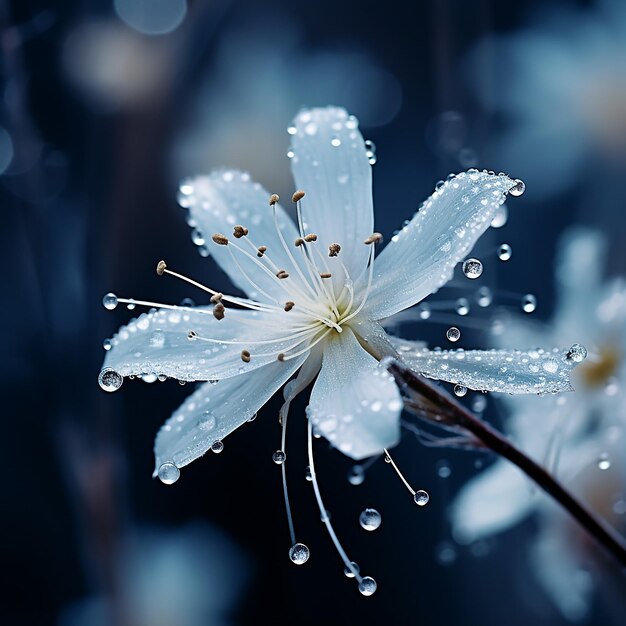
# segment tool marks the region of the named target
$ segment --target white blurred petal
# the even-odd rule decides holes
[[[382,453],[384,448],[396,445],[400,437],[399,416],[403,406],[398,389],[390,375],[361,346],[350,328],[344,326],[344,331],[330,340],[324,350],[322,368],[313,388],[307,413],[317,431],[343,453],[356,460]]]

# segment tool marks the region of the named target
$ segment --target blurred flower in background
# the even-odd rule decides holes
[[[576,392],[553,398],[508,398],[506,404],[511,416],[506,423],[511,436],[522,449],[553,472],[600,516],[621,531],[626,530],[626,392],[626,284],[622,278],[602,282],[606,241],[595,231],[579,229],[568,232],[563,241],[557,271],[559,298],[552,322],[545,327],[522,319],[512,319],[504,333],[496,337],[502,343],[529,346],[581,341],[588,350],[588,358],[574,373]],[[589,609],[593,591],[605,577],[597,571],[613,568],[564,513],[511,464],[500,460],[464,487],[453,507],[454,536],[463,543],[474,541],[518,523],[534,512],[539,516],[540,530],[531,552],[537,577],[565,617],[576,620],[584,617]]]

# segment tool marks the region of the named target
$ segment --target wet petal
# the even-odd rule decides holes
[[[163,375],[185,381],[201,381],[222,379],[255,369],[276,360],[279,353],[287,351],[298,339],[284,339],[290,332],[291,322],[287,313],[268,313],[227,309],[223,320],[218,320],[212,315],[209,308],[198,307],[197,310],[164,310],[143,314],[122,328],[112,339],[112,349],[107,352],[103,368],[112,368],[122,376]],[[237,342],[232,345],[187,338],[190,330],[195,331],[200,337]],[[242,361],[241,354],[244,349],[249,351],[251,356],[249,364]],[[252,344],[252,340],[270,342],[262,344]]]
[[[392,340],[404,362],[413,370],[429,378],[455,383],[473,390],[502,392],[512,394],[538,394],[571,391],[570,374],[577,363],[567,358],[568,351],[555,349],[550,351],[539,349],[526,351],[512,350],[471,350],[431,351],[405,340]]]
[[[318,234],[318,243],[324,252],[331,243],[338,243],[343,247],[340,255],[352,278],[356,280],[367,263],[369,248],[363,242],[373,231],[372,173],[365,147],[356,119],[341,108],[329,107],[301,111],[294,121],[295,134],[292,139],[292,148],[295,154],[292,160],[292,168],[297,188],[305,191],[306,195],[301,203],[306,231]]]
[[[214,383],[205,383],[185,401],[160,430],[155,441],[155,475],[162,464],[168,462],[174,463],[179,468],[184,466],[203,455],[215,441],[220,441],[252,417],[286,381],[290,378],[306,359],[307,353],[294,359],[283,362],[275,362],[250,372]]]
[[[292,273],[293,266],[275,227],[271,208],[268,203],[270,195],[260,184],[252,182],[248,174],[232,170],[225,170],[185,180],[181,185],[181,202],[189,208],[190,214],[210,253],[223,270],[227,273],[232,282],[251,298],[264,302],[289,299],[285,297],[284,286],[275,276],[275,269],[269,265],[268,259],[279,269]],[[277,205],[278,222],[287,245],[292,246],[299,233],[293,222],[281,207]],[[243,272],[238,268],[229,251],[228,246],[216,245],[210,238],[215,233],[224,234],[232,243],[232,251]],[[233,236],[233,228],[239,224],[249,230],[248,236],[237,239]],[[267,249],[264,257],[258,259],[255,249],[264,245]],[[252,259],[234,249],[234,245],[242,248],[253,257]],[[262,290],[273,297],[268,298],[245,277],[244,273]],[[259,262],[266,267],[267,271],[261,269]]]
[[[324,351],[322,368],[313,388],[307,413],[315,429],[346,455],[357,460],[383,452],[383,448],[395,446],[400,438],[399,416],[403,407],[399,392],[391,376],[360,345],[351,329],[344,326],[344,331],[329,341]]]
[[[517,184],[507,176],[470,171],[461,173],[449,180],[428,199],[412,219],[390,242],[375,261],[373,286],[364,313],[375,319],[385,318],[411,306],[433,293],[452,278],[454,267],[469,254],[477,240],[489,226],[498,208],[505,201],[506,193]]]

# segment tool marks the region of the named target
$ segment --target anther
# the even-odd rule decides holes
[[[297,238],[295,241],[295,246],[298,247],[302,246],[305,242],[306,241],[302,238]]]
[[[284,279],[289,277],[289,274],[284,270],[279,270],[276,274],[276,276],[280,279]]]
[[[225,314],[225,309],[224,305],[220,302],[218,302],[215,306],[213,310],[213,314],[214,316],[217,320],[221,320],[224,318]]]
[[[267,249],[267,247],[265,246],[261,246],[257,248],[257,257],[261,258],[262,257],[263,257]]]
[[[279,353],[277,356],[277,360],[280,362],[284,362],[285,360],[285,354],[283,353]]]
[[[246,363],[249,363],[251,359],[251,356],[249,351],[247,350],[243,350],[241,353],[241,360]]]
[[[212,239],[216,244],[221,245],[228,245],[229,242],[227,237],[222,234],[218,233],[216,233],[212,235]]]
[[[323,272],[325,273],[320,273],[320,277],[324,279],[327,279],[332,277],[332,274],[327,272]]]
[[[311,234],[306,235],[304,238],[305,242],[312,242],[317,241],[317,237],[318,238],[316,234],[311,233]]]
[[[198,335],[195,331],[191,330],[190,329],[187,336],[189,340],[195,340],[198,336]]]
[[[269,204],[270,206],[274,206],[279,200],[279,195],[274,193],[274,194],[271,195],[269,199]]]
[[[305,192],[301,190],[297,190],[293,195],[291,200],[295,203],[299,202],[305,195]]]
[[[222,301],[223,295],[222,293],[217,293],[212,296],[211,295],[210,301],[212,304],[216,304]]]
[[[340,245],[336,243],[334,243],[329,246],[329,257],[337,257],[341,249]]]
[[[156,267],[156,271],[157,275],[162,276],[164,273],[167,267],[166,262],[162,260],[160,261],[159,261]]]
[[[233,230],[233,233],[234,237],[238,239],[244,236],[248,235],[248,229],[243,226],[239,225],[236,225]]]
[[[284,306],[284,310],[287,312],[293,309],[295,305],[296,304],[292,301],[287,301]]]
[[[381,233],[375,232],[368,237],[364,240],[365,245],[369,245],[379,243],[383,240],[383,236]]]

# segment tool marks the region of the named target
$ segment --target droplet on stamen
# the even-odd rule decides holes
[[[362,511],[359,517],[359,522],[361,526],[364,530],[371,531],[376,530],[380,526],[382,521],[382,517],[380,513],[375,509],[371,508],[367,508]]]
[[[419,506],[424,506],[428,503],[430,498],[428,493],[424,490],[417,490],[414,495],[414,502]]]
[[[292,562],[297,565],[301,565],[305,563],[309,559],[310,555],[310,551],[308,547],[304,544],[300,543],[295,543],[289,550],[289,557]]]
[[[351,567],[345,566],[344,571],[344,575],[348,578],[354,578],[356,574],[360,573],[360,569],[357,563],[353,561],[350,562]]]
[[[362,595],[366,596],[370,596],[374,594],[377,588],[377,583],[372,577],[366,576],[361,581],[358,586],[359,591]]]
[[[279,449],[273,453],[272,458],[275,464],[280,465],[281,465],[285,462],[286,458],[286,453],[282,450]]]
[[[118,297],[113,293],[107,293],[103,298],[102,302],[105,309],[110,310],[114,310],[118,305]]]

